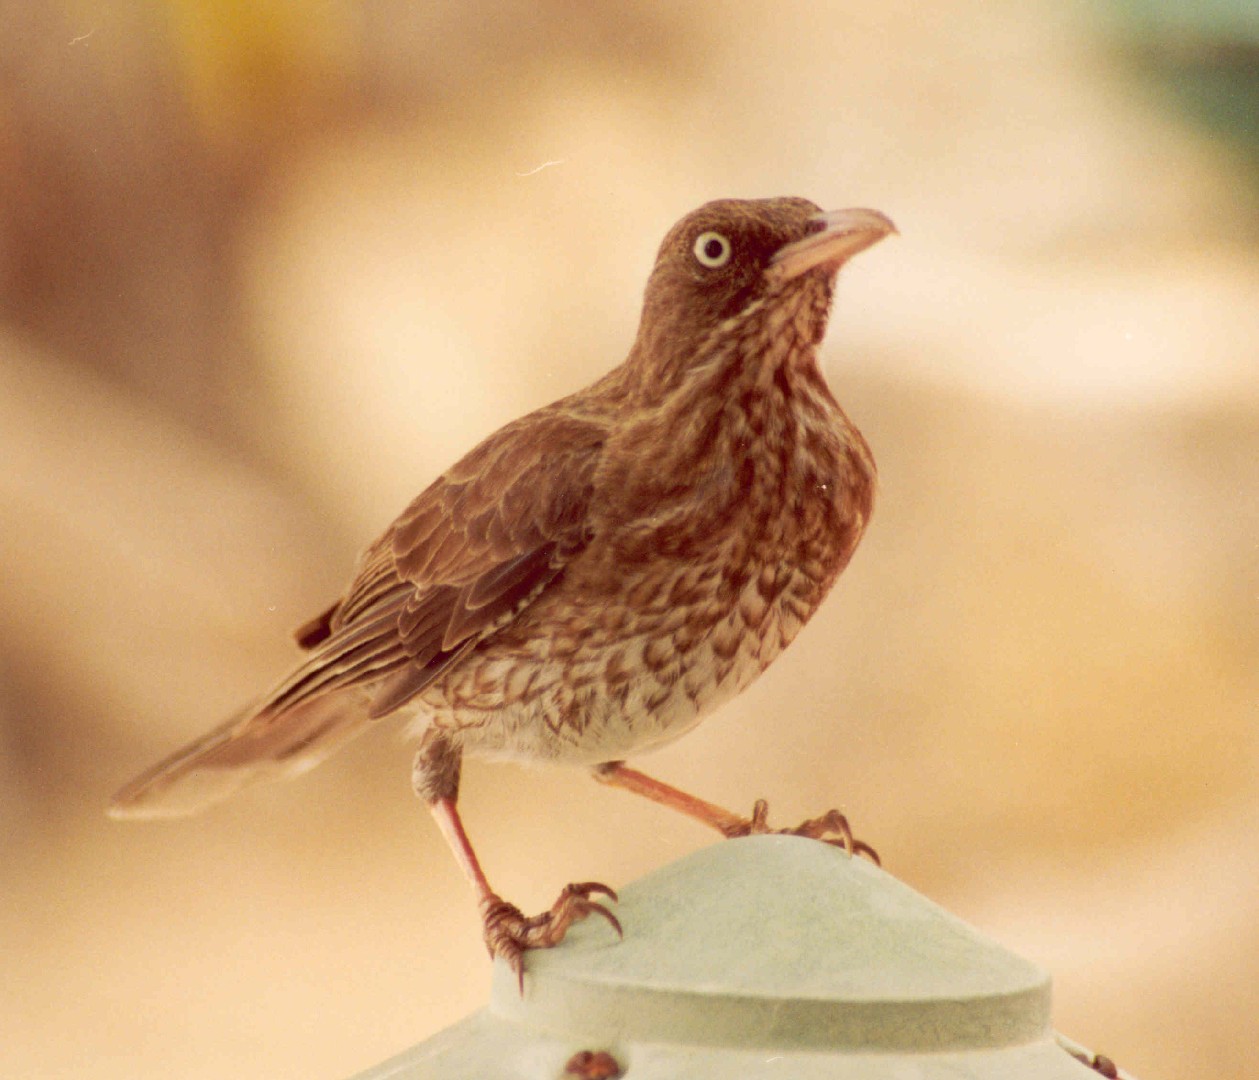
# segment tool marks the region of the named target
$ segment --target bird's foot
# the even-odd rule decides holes
[[[525,917],[520,909],[492,893],[486,896],[481,903],[485,942],[491,957],[502,957],[516,974],[523,994],[523,954],[528,949],[553,947],[562,941],[572,923],[583,919],[592,914],[600,914],[622,936],[622,929],[619,921],[606,905],[590,898],[601,895],[615,902],[618,897],[613,890],[597,882],[567,884],[549,910],[533,917]]]
[[[730,838],[752,835],[776,834],[781,835],[794,835],[818,840],[842,848],[850,855],[864,855],[876,865],[881,865],[881,861],[875,849],[867,843],[855,838],[846,816],[836,809],[831,809],[821,816],[809,819],[794,828],[775,829],[768,826],[768,803],[763,798],[754,804],[751,818],[742,821],[737,825],[722,829],[723,833]]]

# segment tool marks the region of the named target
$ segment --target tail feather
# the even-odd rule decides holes
[[[230,796],[240,789],[260,781],[297,775],[315,766],[371,725],[361,694],[351,692],[323,695],[277,711],[266,702],[249,706],[217,728],[162,761],[119,791],[111,801],[108,813],[115,818],[151,818],[189,815]]]

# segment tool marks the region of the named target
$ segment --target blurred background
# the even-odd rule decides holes
[[[121,825],[103,817],[110,791],[280,676],[294,654],[288,631],[338,596],[357,552],[437,473],[499,423],[592,381],[625,355],[657,243],[676,218],[711,197],[801,194],[829,207],[879,207],[903,232],[847,268],[823,359],[833,388],[876,449],[882,498],[862,549],[819,617],[759,684],[683,741],[639,763],[665,779],[741,810],[763,794],[782,825],[839,803],[897,876],[1055,974],[1057,1026],[1145,1079],[1259,1074],[1259,212],[1259,9],[1240,0],[1146,5],[958,1],[868,4],[153,0],[0,4],[0,529],[0,1073],[7,1077],[343,1078],[429,1035],[482,1003],[489,975],[469,890],[409,787],[409,753],[388,723],[300,782],[252,791],[197,820]],[[495,885],[530,910],[571,879],[623,884],[712,840],[700,827],[572,773],[472,764],[464,772],[465,819]]]

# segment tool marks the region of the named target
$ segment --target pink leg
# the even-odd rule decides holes
[[[850,854],[863,854],[879,865],[878,855],[871,846],[855,838],[845,816],[833,809],[792,829],[770,829],[767,823],[768,806],[765,800],[756,800],[751,818],[744,818],[726,809],[696,797],[629,767],[619,760],[595,767],[594,776],[600,782],[635,793],[694,818],[715,829],[728,838],[770,833],[798,835],[827,842],[842,847]]]
[[[453,798],[440,798],[429,804],[429,808],[443,836],[468,880],[473,885],[479,904],[493,893],[464,829]]]
[[[597,882],[574,883],[567,885],[551,908],[540,915],[527,917],[516,907],[499,897],[490,886],[463,827],[454,798],[440,797],[428,802],[429,808],[450,848],[475,891],[483,920],[484,938],[491,957],[503,957],[516,974],[523,994],[523,955],[526,949],[551,947],[562,941],[572,923],[595,913],[605,918],[620,935],[620,922],[605,905],[590,899],[595,894],[616,901],[616,893],[609,888]]]

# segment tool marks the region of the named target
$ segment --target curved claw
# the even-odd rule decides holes
[[[549,910],[528,918],[514,905],[491,893],[484,897],[481,903],[485,942],[491,957],[502,957],[516,974],[520,990],[523,995],[524,953],[528,949],[553,947],[562,941],[572,923],[597,913],[607,920],[620,937],[624,935],[620,922],[606,905],[590,899],[592,895],[604,896],[615,902],[618,894],[607,886],[596,882],[567,884]]]
[[[588,899],[590,895],[598,894],[606,897],[615,903],[620,900],[615,890],[599,882],[584,882],[582,883],[574,883],[566,886],[565,892],[571,890]]]
[[[620,938],[624,937],[623,927],[616,915],[604,905],[596,902],[589,902],[589,909],[587,914],[599,914],[605,919],[616,932]]]
[[[863,841],[855,840],[853,847],[852,854],[857,855],[863,855],[869,859],[873,864],[879,867],[882,866],[881,859],[876,850],[870,845]]]
[[[867,843],[855,838],[846,816],[836,809],[831,809],[821,816],[807,820],[794,828],[773,829],[768,824],[768,802],[759,798],[754,804],[751,817],[737,828],[726,830],[726,835],[730,837],[771,834],[784,835],[794,835],[819,840],[830,845],[843,848],[848,855],[863,855],[876,865],[881,866],[881,861],[875,849]]]

